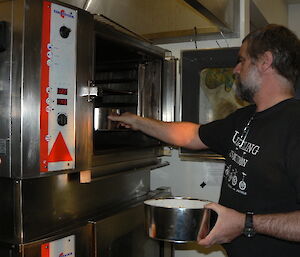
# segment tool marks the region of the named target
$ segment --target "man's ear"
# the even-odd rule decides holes
[[[265,53],[260,56],[259,61],[259,65],[260,63],[259,67],[262,72],[264,72],[271,68],[272,70],[273,59],[273,55],[270,51],[266,51]]]

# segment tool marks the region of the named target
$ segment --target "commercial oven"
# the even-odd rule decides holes
[[[138,132],[122,128],[106,118],[108,114],[129,111],[147,117],[171,121],[174,113],[175,71],[175,60],[170,57],[169,52],[127,33],[122,32],[84,10],[55,1],[26,0],[0,1],[0,198],[0,256],[50,257],[57,256],[172,256],[171,246],[147,238],[143,233],[143,201],[147,198],[170,195],[168,187],[150,191],[150,170],[168,164],[161,162],[160,158],[164,147],[162,143]]]

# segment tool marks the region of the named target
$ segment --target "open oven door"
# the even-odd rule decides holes
[[[163,63],[163,78],[162,99],[162,120],[165,121],[170,122],[175,121],[175,110],[176,88],[176,75],[177,59],[176,59],[172,56],[168,57],[166,57]]]

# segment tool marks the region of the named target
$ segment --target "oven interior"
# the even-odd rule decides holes
[[[158,57],[129,45],[96,35],[95,40],[94,67],[94,86],[96,86],[98,94],[93,100],[94,107],[93,110],[93,146],[94,154],[99,154],[109,151],[121,150],[135,148],[134,149],[151,147],[160,145],[159,141],[136,131],[122,127],[118,122],[113,122],[107,119],[108,114],[119,115],[125,112],[129,112],[146,117],[161,119],[160,107],[161,105],[161,76],[162,60]]]

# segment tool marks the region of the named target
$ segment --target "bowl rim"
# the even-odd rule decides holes
[[[176,207],[162,206],[158,205],[150,204],[151,201],[162,200],[166,200],[166,202],[169,200],[183,200],[190,201],[190,200],[194,201],[198,201],[206,204],[203,205],[205,205],[211,203],[211,201],[207,200],[190,197],[184,197],[177,196],[173,197],[164,197],[154,198],[148,199],[144,201],[144,205],[151,207],[169,209],[191,209],[195,210],[204,209],[208,209],[204,207],[203,208],[189,207]]]

